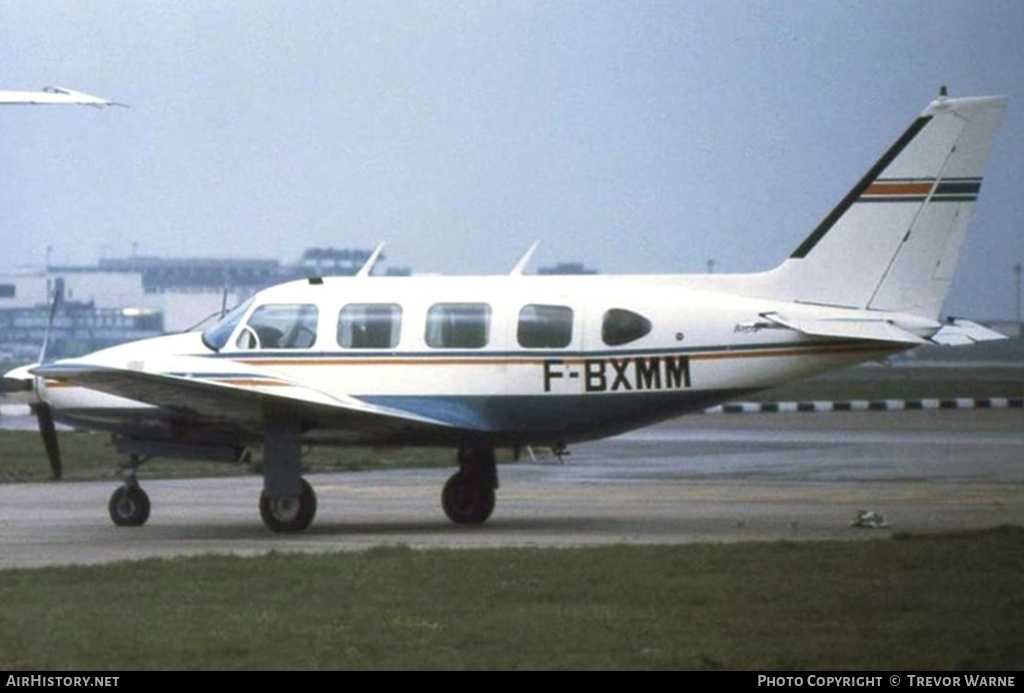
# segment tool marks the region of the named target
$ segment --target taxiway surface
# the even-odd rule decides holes
[[[263,528],[256,506],[262,480],[257,477],[151,481],[140,475],[154,507],[148,524],[140,528],[114,528],[107,515],[107,502],[114,485],[108,482],[20,484],[0,485],[0,569],[215,553],[259,554],[271,551],[333,551],[401,544],[419,548],[466,548],[512,546],[562,547],[625,542],[662,543],[877,538],[894,532],[923,532],[1024,524],[1024,410],[867,412],[692,416],[608,440],[575,446],[563,464],[525,462],[501,466],[497,508],[490,522],[480,527],[455,527],[444,518],[439,502],[440,489],[451,470],[416,470],[309,475],[319,499],[318,515],[309,531],[296,535],[276,535]],[[884,529],[854,529],[850,524],[860,509],[882,512],[890,526]]]

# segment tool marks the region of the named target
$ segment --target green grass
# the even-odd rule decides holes
[[[863,542],[775,543],[657,547],[620,546],[569,550],[412,550],[400,546],[355,553],[149,560],[101,566],[0,572],[0,670],[87,669],[792,669],[1010,669],[1024,666],[1024,601],[1020,580],[1024,565],[1024,529],[1002,528],[979,533],[897,537]]]

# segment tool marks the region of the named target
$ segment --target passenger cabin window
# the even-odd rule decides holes
[[[539,305],[532,304],[524,306],[520,311],[517,330],[517,339],[520,346],[527,348],[564,348],[570,344],[572,336],[573,312],[571,308],[565,306],[551,305]]]
[[[649,319],[635,312],[624,309],[610,309],[604,315],[602,325],[602,339],[606,345],[617,346],[637,340],[647,335],[652,330],[652,324]]]
[[[316,305],[302,304],[267,304],[256,309],[240,332],[235,345],[241,349],[308,349],[316,342],[318,311]]]
[[[383,349],[396,347],[400,338],[402,311],[398,304],[350,304],[343,307],[339,316],[337,340],[339,345],[344,348],[365,349]]]
[[[491,313],[490,305],[475,303],[452,303],[450,304],[436,304],[428,310],[425,340],[428,346],[436,348],[482,348],[488,344]]]

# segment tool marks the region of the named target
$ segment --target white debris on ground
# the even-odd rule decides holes
[[[858,510],[856,518],[851,523],[851,527],[862,528],[886,528],[890,525],[886,520],[883,514],[877,511],[865,510]]]

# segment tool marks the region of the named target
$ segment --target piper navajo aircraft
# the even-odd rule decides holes
[[[379,249],[355,277],[299,280],[263,290],[203,331],[155,338],[14,371],[7,377],[33,381],[44,435],[52,457],[57,448],[51,418],[73,426],[110,431],[131,462],[123,485],[114,492],[108,509],[116,525],[142,525],[151,507],[135,476],[139,460],[152,456],[239,460],[249,445],[262,443],[264,485],[259,502],[262,520],[273,531],[298,531],[309,527],[317,508],[315,492],[301,473],[301,448],[307,444],[448,446],[457,450],[458,469],[443,487],[442,510],[456,523],[482,524],[492,513],[498,481],[494,449],[565,445],[627,431],[791,381],[929,343],[957,344],[1003,337],[970,321],[938,319],[982,181],[981,174],[1005,104],[1002,97],[935,99],[788,258],[770,272],[733,275],[594,276],[531,276],[523,273],[530,253],[505,277],[371,277]]]

